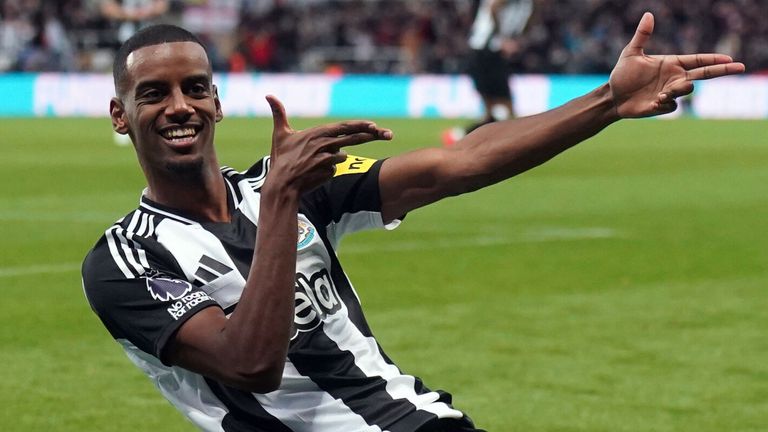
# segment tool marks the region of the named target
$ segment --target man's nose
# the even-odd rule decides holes
[[[168,117],[177,121],[184,121],[190,117],[194,112],[193,106],[189,105],[185,95],[181,89],[174,89],[171,93],[169,103],[166,108],[165,113]]]

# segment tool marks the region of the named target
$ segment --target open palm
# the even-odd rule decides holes
[[[734,62],[731,57],[723,54],[701,54],[649,56],[644,53],[643,48],[651,36],[654,26],[654,16],[645,12],[632,39],[622,52],[616,65],[611,74],[609,83],[618,115],[623,118],[646,117],[672,112],[678,107],[675,98],[692,93],[694,86],[692,81],[742,73],[746,68],[742,63]]]

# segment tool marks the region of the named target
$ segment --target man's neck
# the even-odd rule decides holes
[[[149,185],[146,197],[158,203],[181,211],[192,216],[197,220],[203,222],[230,222],[230,215],[228,205],[226,185],[222,175],[217,166],[204,171],[199,176],[191,177],[175,175],[159,176],[148,178]]]

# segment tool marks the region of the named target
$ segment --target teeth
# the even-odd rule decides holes
[[[196,133],[194,128],[182,128],[178,129],[167,130],[162,134],[166,138],[176,138],[194,136]]]

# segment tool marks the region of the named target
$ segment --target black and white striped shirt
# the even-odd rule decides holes
[[[231,223],[200,223],[182,213],[142,197],[140,207],[109,228],[86,257],[83,267],[83,285],[89,302],[113,337],[121,344],[131,361],[146,373],[165,397],[201,430],[279,432],[286,431],[339,432],[372,431],[412,432],[434,418],[461,418],[463,414],[452,407],[449,393],[429,391],[418,378],[402,373],[380,348],[364,317],[357,295],[333,251],[343,235],[359,230],[384,227],[380,212],[378,177],[381,161],[349,157],[331,181],[302,197],[298,218],[297,262],[294,333],[292,337],[280,389],[264,395],[234,389],[209,378],[163,362],[163,350],[176,330],[193,314],[206,307],[220,307],[229,315],[238,304],[252,260],[259,216],[260,190],[268,171],[268,157],[242,173],[226,167],[221,170],[227,184]]]
[[[521,35],[525,29],[533,10],[533,0],[508,0],[502,1],[503,5],[495,18],[492,9],[492,5],[500,0],[480,0],[468,41],[468,45],[475,50],[487,49],[496,52],[501,50],[502,39]]]

